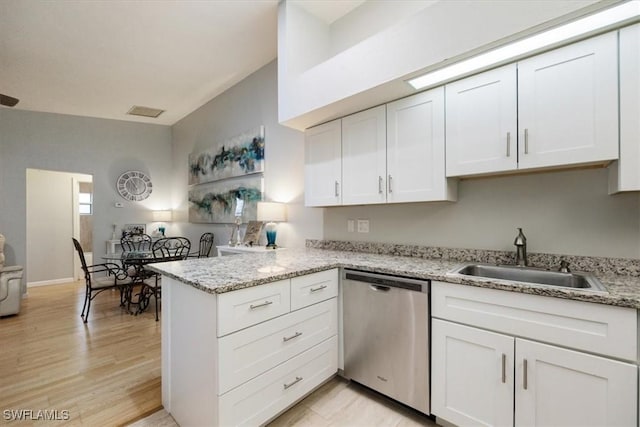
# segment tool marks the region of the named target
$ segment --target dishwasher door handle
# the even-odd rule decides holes
[[[376,285],[370,284],[369,287],[372,290],[378,292],[388,292],[390,289],[391,288],[386,286]]]

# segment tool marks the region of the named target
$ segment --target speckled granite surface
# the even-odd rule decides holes
[[[354,252],[393,255],[439,260],[496,264],[515,264],[515,251],[504,251],[432,247],[412,245],[323,240],[306,240],[306,247],[313,248]],[[528,253],[529,265],[536,267],[553,270],[557,270],[562,259],[569,262],[571,270],[576,271],[593,273],[597,275],[613,275],[640,276],[640,259],[609,258],[537,253]]]
[[[635,275],[620,275],[613,271],[625,271],[617,266],[601,274],[595,274],[604,284],[608,292],[597,292],[524,284],[510,281],[464,277],[449,274],[448,272],[460,264],[460,260],[442,256],[432,259],[425,257],[405,256],[310,248],[299,249],[290,248],[285,251],[253,254],[241,254],[232,256],[190,260],[149,265],[156,271],[209,293],[222,293],[338,267],[345,267],[367,271],[443,281],[468,285],[577,300],[625,307],[640,308],[640,278],[635,270],[631,268]],[[483,258],[474,261],[491,262]],[[501,260],[496,262],[505,263]]]

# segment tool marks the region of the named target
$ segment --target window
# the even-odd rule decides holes
[[[92,194],[90,193],[79,193],[79,211],[80,215],[91,215],[92,213]]]

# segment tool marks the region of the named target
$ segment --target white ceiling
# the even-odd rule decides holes
[[[319,18],[327,24],[331,24],[354,9],[363,4],[366,0],[294,0],[297,5]]]
[[[204,1],[85,1],[0,0],[0,93],[21,99],[16,109],[40,111],[171,125],[276,57],[277,31],[277,0]],[[167,110],[157,119],[142,118],[125,114],[133,104]]]

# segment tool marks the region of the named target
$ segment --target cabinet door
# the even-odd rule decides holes
[[[640,23],[632,26],[621,29],[619,33],[619,63],[620,71],[619,75],[620,95],[620,158],[617,164],[612,165],[610,172],[610,192],[640,190],[640,130]]]
[[[343,191],[342,201],[344,205],[352,204],[383,203],[387,200],[384,185],[386,173],[386,113],[384,105],[342,118],[342,151],[343,157],[342,161]]]
[[[606,161],[618,158],[618,95],[617,34],[613,32],[539,55],[518,63],[519,153],[519,169]]]
[[[445,147],[444,88],[441,87],[387,104],[387,202],[408,202],[442,200],[455,200],[455,183],[448,184],[445,174]]]
[[[515,409],[517,426],[633,426],[637,425],[637,366],[584,353],[516,338],[516,402]]]
[[[446,176],[472,175],[512,170],[517,169],[517,101],[516,64],[509,65],[492,70],[446,85]]]
[[[511,337],[453,323],[434,319],[432,323],[432,413],[457,425],[513,426],[513,403],[514,383],[513,372],[514,350],[514,339]]]
[[[306,130],[305,135],[305,206],[329,206],[341,204],[340,190],[341,180],[341,120],[338,119]]]

